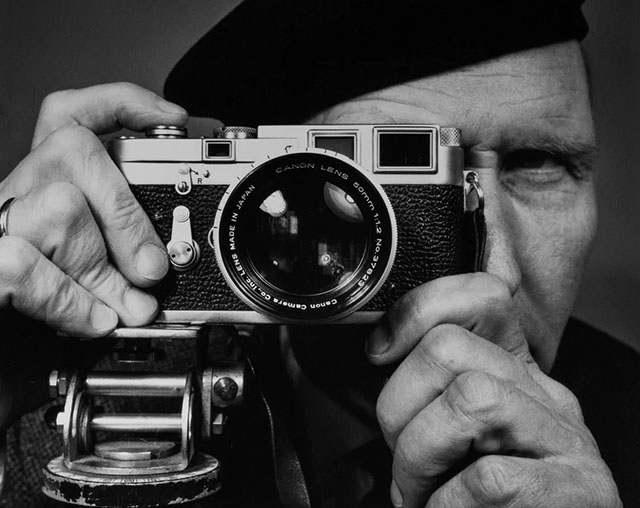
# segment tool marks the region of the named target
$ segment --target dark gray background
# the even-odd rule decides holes
[[[0,0],[0,178],[4,177],[27,153],[40,102],[51,91],[113,81],[131,81],[159,93],[164,79],[174,63],[195,41],[236,4],[239,0],[148,0],[144,1],[30,0]],[[588,0],[585,10],[592,30],[584,43],[592,72],[595,117],[602,149],[598,169],[600,228],[576,308],[577,315],[640,349],[640,173],[637,169],[640,158],[640,143],[637,138],[640,109],[640,9],[639,0]],[[207,122],[194,122],[193,127],[204,128]]]

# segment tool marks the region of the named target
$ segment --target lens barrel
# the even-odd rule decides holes
[[[269,159],[256,167],[227,192],[216,215],[213,238],[218,264],[228,284],[239,297],[252,308],[279,321],[298,322],[317,322],[335,320],[354,312],[368,301],[383,284],[391,268],[395,255],[397,236],[394,213],[387,197],[380,185],[371,180],[367,173],[348,158],[332,152],[310,149]]]

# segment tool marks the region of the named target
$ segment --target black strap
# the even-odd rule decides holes
[[[286,380],[284,366],[279,355],[279,348],[275,347],[272,351],[265,347],[257,347],[249,341],[243,341],[243,347],[246,353],[249,371],[253,378],[252,389],[257,393],[262,404],[269,424],[269,430],[274,478],[279,497],[281,508],[311,508],[310,500],[299,457],[295,449],[290,430],[290,415],[289,406],[287,402],[290,389]]]
[[[485,217],[482,209],[479,208],[471,212],[469,212],[474,244],[474,271],[478,272],[483,270],[485,252],[486,244],[487,230]]]
[[[476,272],[483,270],[487,235],[487,230],[484,209],[485,204],[484,193],[480,185],[479,178],[476,171],[470,170],[465,173],[465,180],[467,188],[465,198],[465,242],[468,247],[466,250],[466,258]]]

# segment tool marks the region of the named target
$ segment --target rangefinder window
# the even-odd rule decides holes
[[[378,144],[378,166],[381,170],[388,169],[431,169],[433,166],[432,146],[433,136],[432,132],[427,131],[423,132],[383,132],[379,133]]]
[[[329,150],[343,155],[353,160],[356,160],[355,153],[356,141],[356,137],[354,134],[340,135],[323,135],[315,134],[313,137],[314,143],[313,145],[315,148]]]
[[[207,141],[206,144],[205,154],[207,159],[214,159],[229,160],[231,157],[231,141]]]

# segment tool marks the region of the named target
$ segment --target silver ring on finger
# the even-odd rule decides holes
[[[8,229],[7,225],[9,210],[11,205],[15,198],[11,197],[4,202],[0,207],[0,238],[8,235]]]

